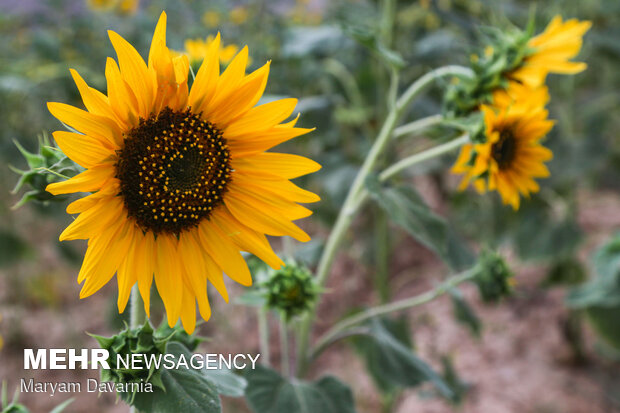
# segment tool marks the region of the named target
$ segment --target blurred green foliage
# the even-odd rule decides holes
[[[224,0],[148,1],[136,13],[123,15],[89,9],[83,0],[54,0],[47,2],[25,1],[0,4],[0,124],[0,158],[21,170],[63,165],[48,144],[41,145],[37,135],[62,128],[46,110],[45,102],[56,101],[82,106],[67,69],[76,68],[91,86],[105,92],[104,59],[115,54],[104,33],[110,28],[122,34],[145,56],[157,17],[163,8],[168,12],[168,45],[180,51],[186,38],[204,38],[220,30],[225,43],[248,44],[254,67],[272,59],[270,79],[264,101],[283,96],[301,97],[297,109],[302,127],[317,127],[312,134],[285,144],[276,151],[290,151],[316,159],[324,166],[320,172],[299,180],[302,185],[320,194],[323,201],[315,208],[316,217],[325,227],[330,227],[385,115],[390,68],[402,67],[401,88],[432,68],[447,64],[468,64],[484,36],[480,27],[526,27],[532,5],[537,5],[534,24],[538,33],[555,14],[594,21],[578,60],[589,62],[589,70],[574,77],[550,77],[550,114],[557,122],[546,143],[554,151],[550,178],[540,182],[542,188],[516,212],[502,205],[495,194],[458,193],[446,171],[455,158],[448,156],[415,169],[388,187],[370,181],[367,186],[388,214],[396,211],[395,219],[418,241],[434,251],[454,269],[466,268],[473,260],[470,251],[454,241],[459,232],[473,245],[510,246],[521,259],[535,261],[551,268],[544,286],[575,284],[586,278],[586,267],[575,254],[585,234],[578,221],[583,195],[620,190],[620,142],[617,138],[620,76],[620,4],[617,0],[550,1],[498,0],[454,0],[398,1],[393,15],[396,31],[388,36],[383,32],[378,0],[335,0],[314,5],[310,2],[277,1],[234,2],[248,14],[244,24],[238,24],[244,13],[231,13],[232,6]],[[358,343],[358,348],[380,388],[406,387],[430,380],[443,396],[459,403],[466,388],[446,357],[443,377],[428,367],[413,351],[408,332],[403,336],[397,326],[378,320],[369,326],[371,334]],[[620,310],[620,294],[611,279],[617,280],[617,258],[598,258],[595,280],[577,288],[570,296],[569,305],[586,310],[595,327],[612,346],[620,344],[615,324]],[[354,411],[350,389],[331,377],[314,382],[293,382],[270,370],[257,370],[248,377],[247,397],[251,406],[261,412],[274,387],[260,386],[263,379],[282,386],[295,404],[295,391],[319,395],[342,404],[340,411]],[[29,213],[15,212],[9,208],[19,200],[5,197],[0,205],[0,265],[9,266],[34,253],[26,240],[41,214],[60,213],[60,208],[42,209],[38,203],[28,203]],[[442,91],[450,84],[446,82],[420,98],[404,119],[410,121],[441,112]],[[411,184],[414,176],[428,174],[448,220],[438,216]],[[456,318],[479,336],[482,324],[456,290],[452,295]],[[46,200],[43,189],[50,176],[25,173],[25,181],[37,194],[26,193],[27,199]],[[418,149],[418,145],[404,138],[382,162],[383,166]],[[311,267],[315,264],[321,245],[319,241],[293,252]],[[0,170],[0,190],[7,194],[19,177],[5,167]],[[452,133],[442,126],[423,133],[431,143]],[[360,244],[372,245],[375,233],[358,230]],[[508,291],[508,284],[501,284],[490,296]],[[58,230],[70,218],[57,219]],[[21,152],[12,142],[17,139],[25,149]],[[612,276],[606,262],[616,265]],[[389,367],[389,378],[380,372]]]

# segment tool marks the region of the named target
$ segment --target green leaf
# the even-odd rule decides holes
[[[1,413],[30,413],[28,409],[24,406],[20,404],[12,403],[6,407]]]
[[[252,307],[262,307],[266,304],[267,300],[266,299],[266,295],[265,291],[257,289],[250,289],[239,296],[234,300],[235,304],[247,306]]]
[[[203,374],[214,383],[219,394],[231,397],[243,397],[247,385],[247,380],[241,376],[228,369],[204,369]]]
[[[344,48],[353,43],[346,37],[340,28],[332,26],[318,26],[316,27],[295,27],[289,30],[285,38],[285,42],[282,47],[282,55],[286,58],[303,58],[312,55],[322,56],[339,53]]]
[[[156,413],[180,412],[187,413],[221,413],[221,405],[216,386],[199,370],[181,368],[177,369],[161,369],[161,379],[166,391],[154,387],[153,393],[141,392],[136,394],[134,401],[134,406],[141,411]],[[166,353],[174,355],[177,361],[183,354],[188,361],[192,355],[183,344],[175,342],[168,342],[166,346]]]
[[[347,33],[361,44],[377,54],[380,59],[389,66],[399,70],[404,67],[406,63],[402,56],[397,51],[389,49],[381,40],[378,34],[363,27],[357,26],[355,27],[347,27]]]
[[[592,263],[598,276],[606,278],[609,277],[615,278],[620,271],[620,233],[617,233],[611,240],[606,243],[595,252],[592,258]]]
[[[575,257],[562,257],[553,262],[545,278],[541,283],[541,287],[566,286],[574,286],[583,283],[587,277],[586,269],[579,259]]]
[[[518,252],[521,258],[526,259],[542,260],[560,256],[571,256],[578,246],[582,238],[582,232],[578,224],[573,217],[568,217],[560,221],[555,221],[550,210],[541,206],[539,202],[532,201],[527,203],[518,214],[520,219],[516,228],[516,244]],[[535,233],[536,237],[531,236]]]
[[[452,300],[455,318],[467,327],[475,337],[479,338],[482,330],[482,323],[471,306],[467,302],[459,289],[455,288],[449,291]]]
[[[69,406],[74,400],[74,398],[69,398],[71,399],[66,400],[57,406],[52,410],[51,409],[50,413],[59,413],[63,412],[65,408]]]
[[[393,393],[403,386],[396,383],[388,377],[387,378],[382,366],[378,363],[374,361],[375,353],[382,350],[376,346],[375,340],[363,339],[359,337],[354,337],[351,341],[356,350],[365,361],[367,369],[380,392],[385,395]],[[399,341],[409,348],[413,347],[411,340],[411,332],[409,328],[408,320],[405,316],[396,319],[386,318],[382,318],[381,322],[386,329]]]
[[[315,382],[307,382],[294,379],[288,380],[272,369],[262,366],[246,370],[246,377],[248,381],[248,386],[246,390],[246,396],[248,404],[255,413],[356,413],[352,391],[344,384],[334,377],[325,377]]]
[[[584,308],[592,306],[601,307],[614,307],[620,305],[620,235],[616,235],[593,253],[592,263],[596,271],[596,276],[590,281],[570,291],[567,297],[567,301],[568,305],[574,308]]]
[[[442,356],[443,375],[442,375],[444,379],[448,384],[454,393],[454,397],[452,398],[452,402],[457,405],[461,404],[469,388],[468,384],[460,378],[453,365],[451,358],[447,356]]]
[[[381,381],[395,386],[408,387],[416,387],[425,382],[431,382],[442,396],[449,399],[453,398],[454,394],[445,381],[425,362],[414,353],[409,343],[396,337],[394,333],[394,324],[384,319],[372,319],[370,323],[370,335],[361,337],[355,339],[362,350],[369,371]]]
[[[620,304],[612,307],[592,306],[587,308],[586,312],[588,320],[604,343],[611,346],[616,350],[620,350],[620,330],[619,326],[620,314]]]
[[[433,212],[424,201],[417,191],[411,185],[382,186],[376,177],[372,176],[366,180],[366,186],[371,196],[386,212],[393,221],[404,229],[413,237],[436,253],[453,269],[458,271],[471,266],[475,262],[474,255],[463,241],[459,239],[444,219]]]

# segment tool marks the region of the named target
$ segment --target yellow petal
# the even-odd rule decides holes
[[[51,114],[62,122],[78,131],[98,140],[104,146],[115,149],[119,147],[122,140],[120,130],[116,124],[108,118],[90,113],[66,104],[54,102],[48,102],[47,107]]]
[[[98,238],[92,238],[85,259],[79,278],[85,281],[80,293],[80,299],[90,296],[97,291],[111,279],[124,259],[130,244],[129,227],[132,225],[126,221],[119,225],[117,231],[110,231]],[[90,256],[91,261],[87,264],[88,251],[95,247],[95,242],[99,239],[102,245],[95,249],[96,253]],[[109,236],[110,232],[114,235]]]
[[[145,119],[149,117],[153,106],[154,92],[152,87],[151,72],[149,72],[145,63],[140,55],[132,45],[115,32],[110,30],[108,33],[112,44],[117,54],[121,73],[136,97],[138,103],[139,115]]]
[[[123,313],[125,309],[133,287],[137,281],[137,275],[135,269],[135,245],[137,240],[136,231],[132,227],[128,236],[130,239],[129,245],[125,259],[122,263],[117,272],[118,294],[117,305],[119,313]]]
[[[155,282],[159,293],[164,303],[167,314],[169,327],[173,327],[176,324],[181,312],[183,293],[182,265],[177,252],[177,241],[173,240],[173,236],[167,235],[159,235],[155,243],[157,252],[155,274]]]
[[[273,127],[288,118],[294,110],[298,100],[293,98],[287,98],[267,103],[253,108],[248,111],[241,117],[229,125],[224,131],[225,135],[227,139],[233,139],[237,137],[241,137],[246,134],[258,131],[264,131]]]
[[[134,266],[134,270],[137,276],[138,282],[138,287],[144,303],[145,311],[148,317],[150,317],[150,293],[154,272],[156,257],[156,248],[154,236],[151,232],[148,232],[138,237],[140,241],[136,243]]]
[[[262,234],[245,226],[232,216],[228,210],[224,208],[219,208],[211,214],[211,221],[221,229],[223,234],[240,248],[255,255],[260,258],[274,269],[278,269],[285,264],[274,252],[269,243],[266,237]]]
[[[318,171],[322,167],[318,163],[308,158],[296,155],[279,153],[264,152],[259,153],[243,158],[235,158],[232,162],[233,169],[257,176],[271,176],[275,175],[287,179],[291,179]]]
[[[181,315],[181,319],[184,329],[187,334],[191,334],[195,331],[196,317],[196,309],[195,298],[187,286],[184,285],[179,287],[183,289],[182,304]]]
[[[271,209],[264,205],[256,207],[247,201],[242,195],[238,194],[227,194],[224,201],[226,206],[233,216],[246,225],[256,230],[265,234],[278,236],[289,235],[301,242],[306,242],[311,239],[304,231],[288,220],[273,215]]]
[[[210,45],[207,51],[206,56],[197,74],[189,95],[189,105],[199,113],[203,111],[202,107],[209,103],[213,96],[218,82],[220,66],[219,61],[220,33],[216,37]]]
[[[227,275],[235,281],[243,285],[248,286],[252,284],[252,278],[246,263],[239,251],[234,245],[222,232],[219,228],[208,221],[203,221],[199,226],[199,235],[203,248],[208,252],[210,256],[224,271]]]
[[[100,140],[91,137],[87,135],[83,135],[64,131],[56,131],[52,134],[59,147],[66,156],[84,168],[90,168],[100,163],[105,159],[116,154],[114,151],[108,147],[102,145]]]
[[[55,195],[77,192],[93,192],[101,189],[108,180],[114,177],[115,173],[115,168],[114,164],[109,162],[98,165],[79,174],[63,182],[52,183],[47,186],[45,190]]]
[[[115,197],[109,200],[100,201],[94,206],[86,211],[81,213],[60,235],[59,240],[62,241],[80,239],[88,239],[97,235],[111,223],[116,221],[124,214],[122,202],[119,198]]]

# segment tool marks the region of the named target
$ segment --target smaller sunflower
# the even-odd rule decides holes
[[[464,146],[451,172],[464,175],[459,189],[464,190],[471,181],[480,194],[492,190],[498,190],[504,204],[510,204],[515,210],[519,208],[521,195],[526,197],[540,189],[534,178],[545,178],[550,174],[544,163],[552,158],[552,152],[540,144],[540,140],[553,128],[553,121],[547,120],[548,112],[543,108],[549,98],[546,87],[531,90],[521,84],[511,83],[508,89],[494,93],[494,106],[482,105],[481,110],[484,116],[486,132],[486,143],[469,143]]]
[[[563,22],[561,16],[556,15],[543,32],[528,41],[527,46],[532,49],[531,53],[525,57],[520,67],[507,74],[509,78],[520,82],[532,88],[541,86],[545,81],[547,74],[551,73],[564,74],[576,74],[586,69],[588,64],[581,62],[573,62],[569,60],[576,56],[581,49],[584,35],[591,27],[591,21],[580,21],[576,19],[570,19]]]
[[[210,35],[205,39],[186,39],[184,43],[185,51],[176,53],[177,56],[183,54],[187,55],[191,64],[197,63],[201,63],[207,55],[208,50],[216,40],[215,36]],[[233,59],[240,49],[238,45],[234,44],[229,44],[225,46],[220,41],[219,57],[220,63],[225,64],[229,63]],[[249,56],[248,59],[247,66],[251,65],[252,60]]]

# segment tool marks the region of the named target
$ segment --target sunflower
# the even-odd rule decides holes
[[[527,196],[540,189],[534,178],[545,178],[550,174],[544,163],[552,158],[552,152],[541,145],[540,140],[553,128],[553,122],[547,119],[548,113],[544,108],[549,98],[546,86],[532,90],[521,84],[511,83],[507,90],[497,91],[494,95],[494,106],[482,105],[486,134],[486,141],[482,143],[470,143],[463,146],[452,172],[465,175],[460,186],[461,191],[471,182],[480,193],[490,190],[498,190],[504,204],[510,204],[516,211],[520,204],[520,195]]]
[[[574,19],[570,19],[563,22],[560,15],[554,17],[542,33],[530,39],[527,45],[532,51],[523,61],[519,68],[509,73],[508,77],[533,88],[541,86],[544,82],[548,73],[569,74],[575,74],[587,69],[586,63],[569,61],[578,54],[582,46],[582,38],[591,26],[591,22]]]
[[[139,0],[88,0],[87,3],[91,9],[96,11],[99,10],[108,11],[113,9],[117,12],[121,14],[135,14],[139,6]]]
[[[211,312],[207,295],[207,280],[228,301],[223,273],[246,287],[253,282],[241,250],[254,254],[276,270],[284,264],[273,251],[265,235],[290,236],[304,242],[311,238],[292,221],[311,215],[310,210],[298,204],[319,201],[319,196],[295,186],[289,179],[317,171],[321,166],[305,157],[266,151],[274,146],[313,130],[295,127],[297,119],[284,123],[296,107],[296,99],[283,99],[256,106],[265,88],[269,71],[269,63],[246,76],[247,47],[243,48],[221,74],[219,65],[220,41],[219,34],[211,45],[190,90],[188,86],[189,61],[186,56],[174,57],[166,45],[166,14],[162,13],[154,33],[147,64],[129,43],[112,30],[108,33],[119,60],[108,58],[106,68],[107,96],[87,85],[77,72],[71,70],[87,111],[61,103],[48,103],[49,111],[62,122],[80,133],[57,131],[53,137],[65,154],[87,170],[70,179],[48,185],[47,190],[54,195],[81,192],[92,193],[68,205],[67,213],[80,215],[60,234],[60,240],[88,239],[88,246],[78,278],[82,286],[80,298],[91,296],[117,274],[119,311],[124,312],[132,286],[137,283],[148,316],[151,286],[153,279],[165,306],[170,327],[180,318],[188,334],[195,329],[196,301],[202,318],[209,320]]]
[[[195,63],[193,62],[201,63],[204,59],[210,47],[216,40],[215,36],[210,35],[205,39],[187,39],[184,43],[185,50],[183,53],[187,54],[191,64]],[[229,63],[238,52],[240,47],[235,44],[229,44],[225,46],[220,42],[219,58],[221,63],[225,64]],[[251,65],[252,61],[250,57],[248,57],[247,65]],[[181,54],[179,53],[173,52],[175,56]]]

